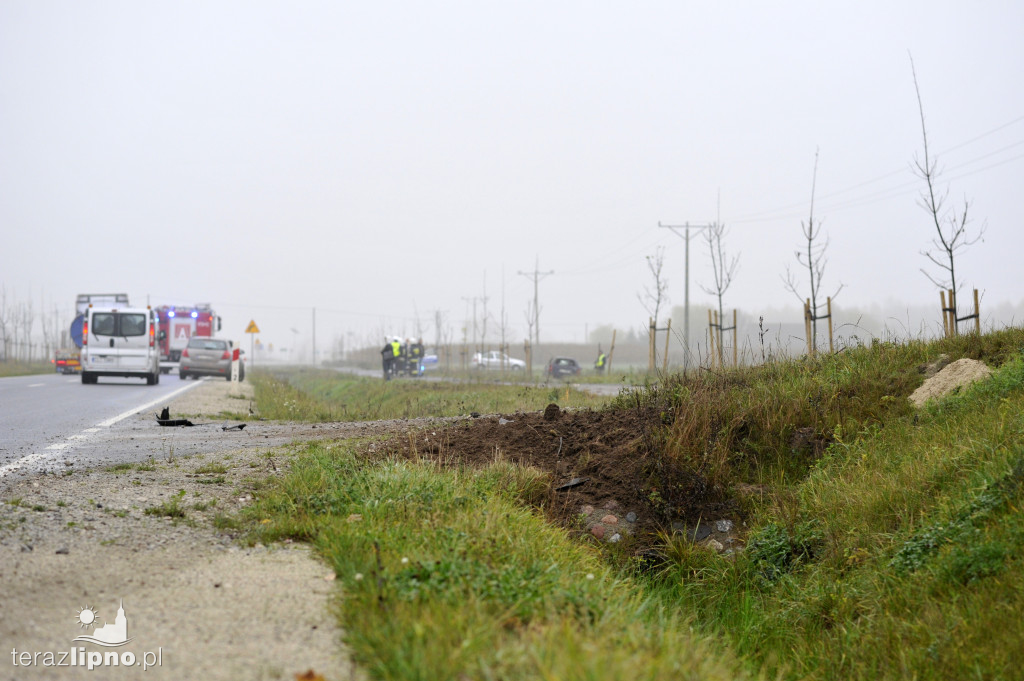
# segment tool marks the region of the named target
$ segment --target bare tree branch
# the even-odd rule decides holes
[[[646,256],[647,265],[653,279],[653,288],[645,286],[642,295],[638,293],[637,298],[651,317],[657,322],[661,306],[668,303],[667,289],[669,281],[663,277],[662,273],[664,261],[664,247],[659,247],[653,255]]]
[[[923,161],[915,157],[913,165],[915,174],[926,183],[917,202],[929,215],[938,236],[931,240],[932,250],[921,252],[928,260],[946,273],[939,277],[933,276],[923,269],[921,270],[933,285],[941,289],[950,288],[954,293],[954,299],[950,302],[955,319],[957,315],[956,294],[963,284],[957,284],[955,255],[982,239],[986,226],[982,225],[975,235],[968,232],[970,202],[965,198],[963,207],[959,212],[945,207],[949,192],[948,187],[942,195],[937,195],[936,185],[940,174],[937,161],[930,156],[923,104],[913,58],[909,54],[922,131],[923,151]]]
[[[810,287],[810,306],[812,318],[812,347],[817,347],[817,321],[820,295],[827,264],[826,252],[830,241],[827,235],[822,239],[821,234],[822,220],[815,221],[814,212],[819,151],[816,150],[810,203],[809,218],[806,223],[801,222],[802,233],[806,242],[806,252],[796,251],[795,255],[799,266],[807,270]],[[794,294],[802,305],[808,298],[801,294],[794,275],[787,265],[787,275],[783,280],[785,288]],[[841,282],[830,298],[835,298],[844,286]]]

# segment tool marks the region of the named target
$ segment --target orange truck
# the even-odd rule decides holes
[[[55,353],[54,363],[57,373],[66,374],[72,374],[81,372],[80,353],[78,349],[58,349]]]

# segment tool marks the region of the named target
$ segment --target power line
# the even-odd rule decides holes
[[[683,238],[685,242],[685,278],[684,311],[684,374],[688,369],[688,365],[690,356],[689,345],[689,322],[690,318],[689,311],[689,253],[690,229],[695,229],[699,232],[712,226],[710,223],[691,225],[688,221],[682,225],[672,225],[664,224],[658,223],[659,228],[667,228]],[[684,233],[680,234],[677,229],[683,229]]]

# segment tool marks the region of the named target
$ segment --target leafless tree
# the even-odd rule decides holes
[[[14,341],[17,358],[23,360],[32,361],[32,348],[31,344],[32,330],[35,320],[35,315],[31,299],[15,305],[13,317]]]
[[[943,272],[936,277],[922,267],[921,272],[940,289],[950,288],[954,293],[954,300],[949,303],[956,318],[956,295],[959,289],[957,282],[955,266],[955,256],[971,245],[982,239],[985,229],[984,223],[974,234],[968,231],[970,203],[965,197],[961,211],[945,206],[949,195],[949,188],[937,196],[937,186],[939,174],[938,161],[930,156],[922,100],[912,55],[910,59],[915,90],[919,107],[923,142],[923,160],[915,154],[914,163],[915,174],[925,182],[926,187],[921,193],[918,203],[928,213],[936,231],[936,237],[932,239],[932,247],[920,253]]]
[[[7,301],[6,288],[0,285],[0,346],[2,346],[2,354],[0,354],[0,360],[7,361],[9,358],[11,339],[10,335],[12,324],[12,308]]]
[[[446,322],[446,314],[439,308],[434,310],[434,320],[435,338],[434,345],[435,353],[440,354],[443,341],[443,333]]]
[[[531,299],[527,299],[527,306],[525,312],[525,320],[527,324],[528,332],[526,338],[531,341],[534,337],[534,324],[537,317],[534,308],[534,301]]]
[[[807,223],[801,222],[802,231],[806,244],[806,251],[795,251],[796,259],[801,267],[807,270],[810,287],[810,303],[812,330],[812,345],[817,348],[817,338],[818,298],[821,291],[827,260],[825,256],[829,242],[827,235],[822,237],[821,231],[822,221],[815,222],[814,207],[819,153],[816,149],[809,216]],[[806,297],[802,295],[798,287],[795,275],[788,266],[784,284],[786,289],[794,294],[801,303],[805,303]],[[841,283],[831,297],[835,298],[843,287]]]
[[[664,261],[664,247],[659,247],[654,254],[645,257],[653,282],[653,287],[645,286],[642,294],[637,294],[638,299],[651,317],[657,323],[659,313],[662,305],[667,304],[669,300],[667,295],[668,281],[662,274]]]
[[[720,325],[724,320],[723,298],[730,286],[738,269],[739,256],[729,257],[722,246],[727,230],[723,223],[717,221],[707,226],[703,234],[708,245],[713,269],[714,283],[713,287],[701,284],[701,288],[707,293],[716,297],[719,315]],[[722,336],[721,327],[719,327],[717,341],[720,352],[722,347]]]

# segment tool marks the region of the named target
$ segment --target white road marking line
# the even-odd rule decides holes
[[[23,467],[49,457],[55,452],[62,450],[72,444],[69,440],[85,438],[85,435],[72,435],[67,438],[68,441],[49,445],[43,451],[31,454],[4,466],[0,467],[0,479]],[[82,433],[94,433],[104,428],[108,428],[116,423],[137,413],[172,399],[180,394],[196,387],[204,381],[200,380],[172,392],[155,400],[106,420],[100,423],[95,427],[84,429]]]
[[[137,413],[172,399],[176,396],[199,385],[200,380],[190,385],[185,386],[169,394],[107,420],[96,425],[101,428],[109,427],[114,424]]]
[[[30,384],[26,386],[30,388],[38,387],[42,387],[46,384],[41,383],[37,383],[35,384]]]

